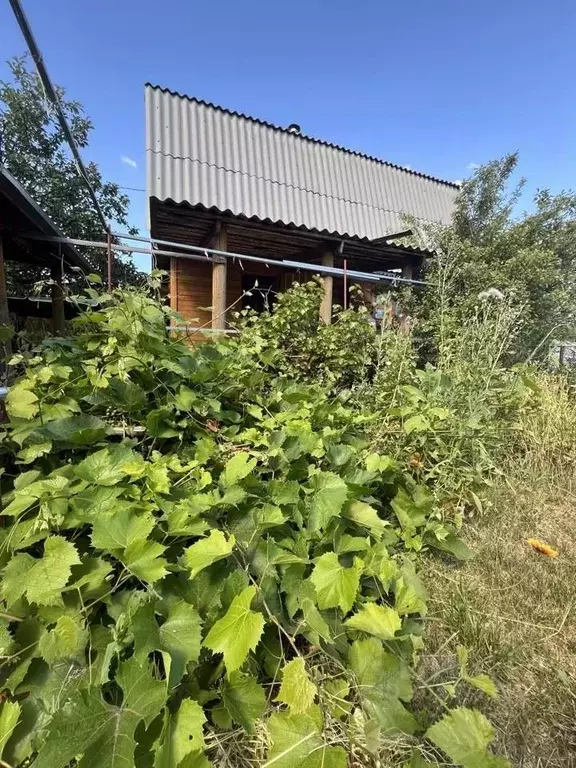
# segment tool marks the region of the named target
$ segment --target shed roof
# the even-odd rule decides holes
[[[13,237],[27,241],[26,235],[45,235],[53,237],[62,237],[62,233],[56,225],[4,166],[0,164],[0,197],[7,201],[11,207],[10,214],[6,215],[3,207],[3,214],[0,222],[9,232]],[[92,272],[93,268],[85,258],[73,247],[67,244],[56,245],[36,240],[31,240],[26,243],[29,248],[39,259],[47,257],[63,257],[65,263],[69,266],[76,266],[87,272]],[[51,253],[51,249],[57,249],[57,254]]]
[[[459,185],[423,174],[202,101],[148,83],[145,88],[146,111],[147,184],[149,197],[204,207],[260,220],[294,225],[321,233],[372,240],[406,229],[404,215],[449,225]]]

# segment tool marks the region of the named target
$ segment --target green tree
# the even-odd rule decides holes
[[[16,57],[8,61],[10,76],[8,80],[0,80],[0,161],[67,236],[82,239],[103,241],[104,236],[102,224],[67,147],[65,138],[54,112],[46,98],[39,76],[29,65],[28,57]],[[114,222],[124,228],[128,227],[129,198],[113,183],[104,181],[96,163],[90,161],[86,166],[88,175],[104,215],[108,221]],[[79,147],[86,148],[93,125],[79,102],[66,99],[64,89],[57,87],[57,92],[73,136]],[[115,258],[113,264],[113,279],[116,285],[136,282],[142,276],[130,258]],[[12,286],[26,290],[39,276],[38,271],[18,265],[11,273]],[[85,254],[97,272],[106,273],[106,252],[91,249]]]
[[[516,185],[510,183],[518,162],[518,154],[511,154],[477,169],[463,185],[456,206],[452,227],[427,229],[422,234],[438,254],[426,267],[427,278],[436,285],[424,299],[423,325],[437,339],[440,325],[457,333],[463,321],[477,310],[482,302],[499,300],[501,295],[515,306],[522,307],[518,331],[512,352],[515,359],[524,359],[537,351],[542,355],[547,352],[549,339],[574,337],[576,312],[574,267],[576,262],[576,194],[567,191],[554,195],[547,190],[539,190],[534,197],[532,210],[517,216],[515,212],[524,181]]]

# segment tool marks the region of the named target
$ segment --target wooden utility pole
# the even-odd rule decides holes
[[[320,319],[326,324],[331,324],[332,314],[333,292],[333,279],[332,275],[323,275],[324,293],[320,308]],[[332,251],[325,251],[322,255],[322,266],[330,267],[334,267],[334,255]]]
[[[51,287],[52,305],[52,312],[53,332],[58,335],[63,334],[65,329],[64,293],[63,288],[63,274],[62,263],[59,258],[51,267],[51,278],[53,282]]]
[[[212,329],[220,331],[225,329],[226,325],[226,309],[227,293],[226,289],[227,279],[227,258],[224,256],[213,255],[212,274]],[[221,224],[217,232],[216,239],[216,250],[227,251],[227,236],[225,225]]]

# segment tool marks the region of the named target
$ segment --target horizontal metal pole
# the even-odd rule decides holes
[[[71,238],[52,236],[33,234],[26,234],[25,237],[30,239],[81,246],[107,249],[108,245],[106,242],[92,241]],[[180,256],[184,255],[172,251],[152,249],[147,249],[112,243],[112,250],[130,253],[135,252],[150,255]],[[196,260],[212,262],[207,253],[204,257],[199,255],[188,255],[185,257]]]
[[[177,324],[178,325],[171,325],[169,328],[170,331],[177,331],[197,333],[197,332],[209,334],[220,334],[235,335],[239,334],[239,331],[235,329],[213,329],[209,327],[201,327]]]
[[[259,257],[186,244],[171,241],[113,232],[113,236],[121,238],[172,246],[195,252],[199,251],[204,253],[270,265],[282,265],[297,269],[310,271],[316,273],[339,276],[343,276],[344,270],[340,268],[327,267],[300,262]],[[348,270],[347,275],[366,282],[377,282],[384,281],[420,285],[429,285],[426,282],[392,275],[379,275],[352,270]],[[185,258],[183,254],[177,253],[176,257]]]
[[[304,262],[258,257],[215,249],[181,244],[169,241],[158,241],[153,239],[138,238],[144,242],[160,242],[195,252],[185,254],[176,252],[152,249],[146,249],[116,244],[112,245],[113,250],[142,253],[153,255],[167,255],[175,258],[190,259],[200,261],[211,261],[208,255],[219,256],[226,258],[277,266],[281,266],[322,275],[344,276],[344,269],[311,264]],[[426,282],[393,275],[381,275],[351,270],[347,270],[347,277],[364,282],[380,283],[385,282],[394,284],[419,285],[430,285]],[[25,235],[30,238],[52,242],[58,242],[90,247],[107,248],[107,243],[59,237],[40,235]],[[112,232],[113,236],[129,238],[134,237]],[[203,253],[204,257],[196,254]]]

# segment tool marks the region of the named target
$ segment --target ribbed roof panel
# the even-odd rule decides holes
[[[449,224],[458,190],[457,185],[406,169],[215,106],[153,86],[146,85],[146,134],[148,193],[150,197],[218,209],[240,215],[302,226],[312,230],[373,240],[404,229],[403,214],[427,221]]]

